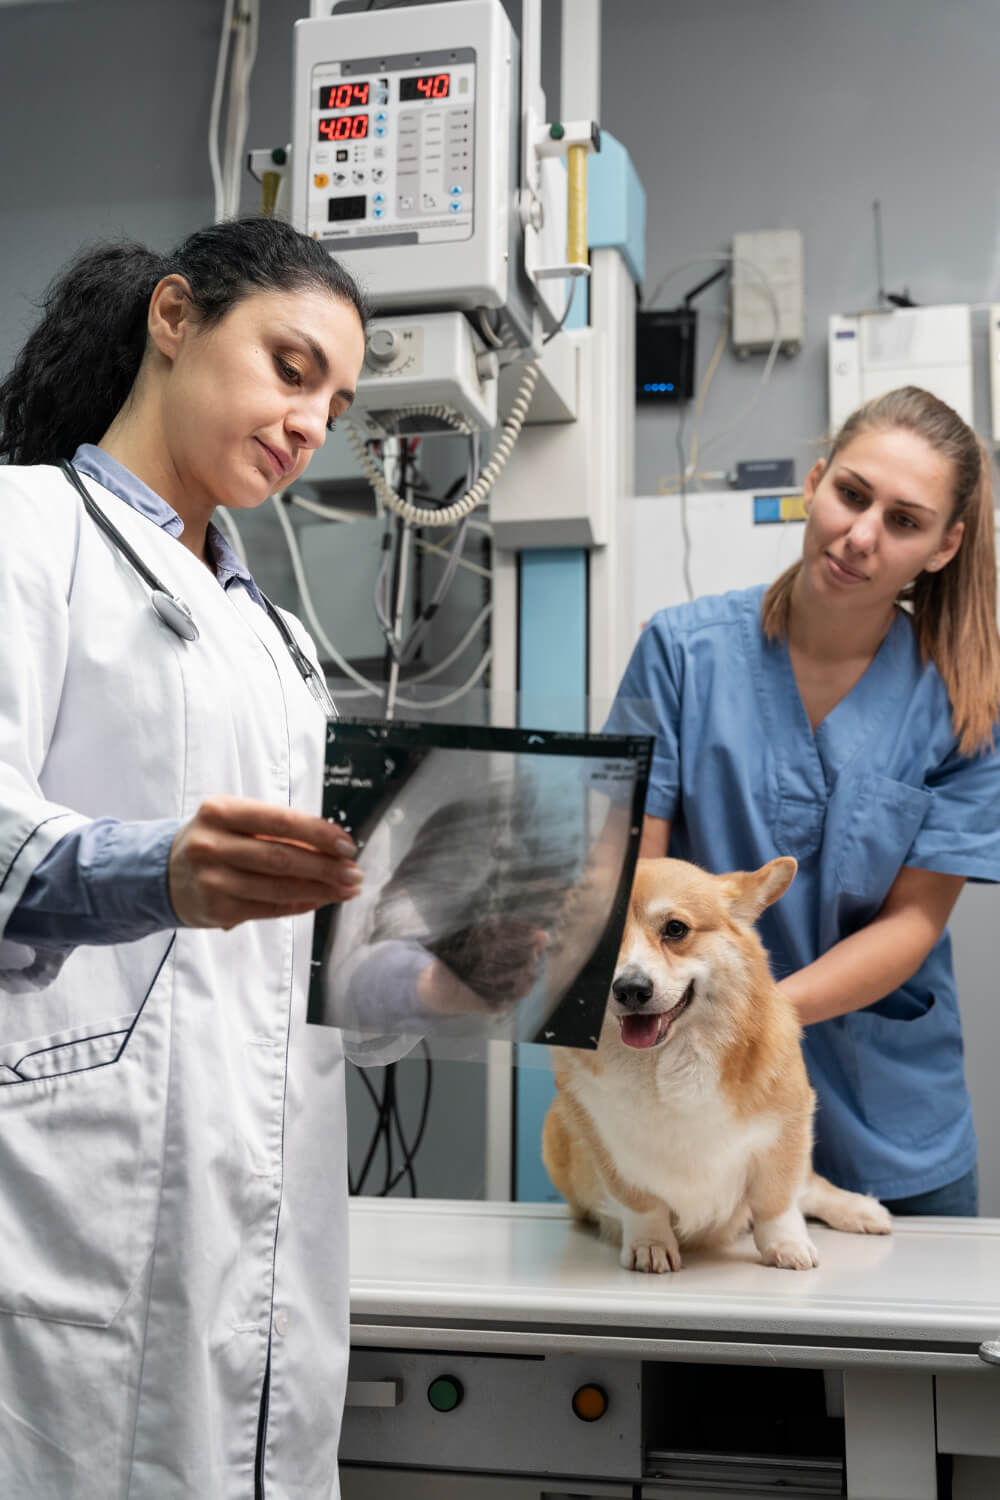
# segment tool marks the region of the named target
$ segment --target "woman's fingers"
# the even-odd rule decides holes
[[[360,889],[362,876],[352,857],[357,852],[352,840],[330,823],[292,809],[235,798],[215,798],[203,803],[195,817],[180,829],[171,848],[168,867],[170,899],[177,916],[183,925],[228,928],[247,920],[296,914],[350,899]]]
[[[326,819],[303,813],[293,808],[264,803],[249,799],[230,797],[215,797],[202,803],[196,816],[204,826],[224,829],[235,834],[294,843],[332,855],[353,855],[357,852],[350,836]]]
[[[318,884],[344,885],[353,879],[360,885],[360,870],[346,854],[330,855],[298,842],[292,843],[261,836],[243,836],[212,827],[195,827],[188,841],[188,852],[193,862],[208,865],[223,864],[234,870],[270,878],[279,882],[300,880]],[[354,847],[345,843],[345,849]]]

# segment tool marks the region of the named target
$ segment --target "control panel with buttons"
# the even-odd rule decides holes
[[[311,16],[295,22],[290,218],[295,227],[310,234],[359,278],[379,314],[504,309],[505,319],[520,342],[530,341],[536,293],[524,267],[524,231],[518,206],[521,118],[518,42],[500,0],[449,0],[448,4],[383,8],[337,7],[333,14]],[[417,402],[440,400],[418,391]]]
[[[641,1365],[634,1360],[587,1356],[526,1357],[394,1349],[353,1348],[340,1453],[342,1463],[424,1468],[439,1466],[443,1444],[462,1453],[462,1468],[483,1472],[530,1473],[545,1472],[612,1479],[641,1472]]]
[[[316,238],[348,249],[356,241],[404,234],[409,243],[430,244],[469,239],[474,231],[476,49],[466,47],[434,52],[316,62],[311,71],[311,111],[306,230]]]

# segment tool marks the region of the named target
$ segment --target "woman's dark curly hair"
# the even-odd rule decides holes
[[[290,291],[308,287],[323,289],[354,306],[364,327],[371,312],[353,277],[316,242],[278,219],[248,218],[224,221],[190,235],[172,252],[161,256],[135,242],[109,243],[85,251],[60,273],[44,297],[41,318],[0,387],[0,458],[15,464],[52,462],[71,457],[81,442],[98,442],[131,393],[146,349],[148,303],[160,278],[176,272],[186,279],[203,327],[211,327],[247,295],[257,291]]]

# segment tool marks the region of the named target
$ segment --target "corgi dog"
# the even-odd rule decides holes
[[[794,1007],[774,982],[754,922],[791,885],[797,861],[781,856],[754,872],[714,876],[688,863],[668,858],[639,861],[608,1007],[596,1051],[553,1049],[557,1093],[545,1120],[542,1155],[549,1175],[578,1217],[598,1223],[604,1237],[621,1244],[621,1264],[637,1271],[661,1273],[681,1267],[681,1247],[728,1244],[750,1226],[762,1261],[777,1268],[810,1269],[820,1263],[805,1222],[807,1215],[845,1232],[889,1234],[892,1216],[876,1199],[836,1188],[810,1168],[815,1097],[807,1079]]]

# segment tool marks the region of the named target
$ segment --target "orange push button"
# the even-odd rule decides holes
[[[591,1422],[597,1421],[606,1413],[608,1406],[608,1395],[602,1387],[592,1384],[586,1384],[577,1389],[572,1398],[572,1408],[576,1416],[582,1421]]]
[[[314,186],[318,189],[323,189],[329,186],[329,178],[327,174],[323,173],[318,173],[314,175]]]

